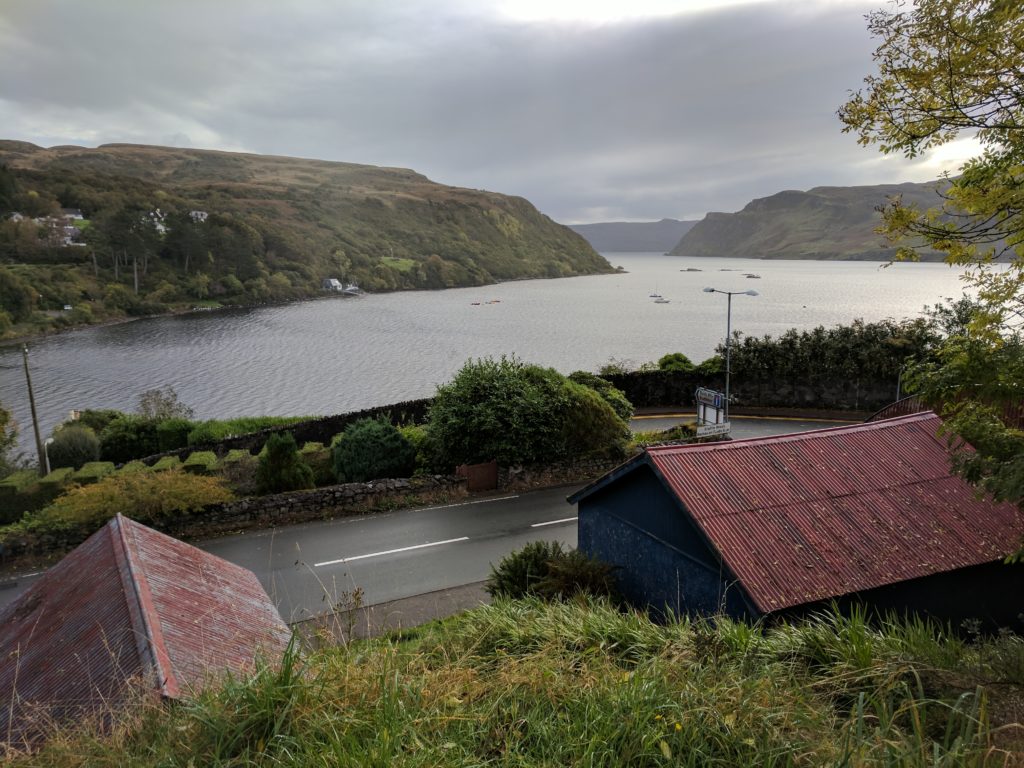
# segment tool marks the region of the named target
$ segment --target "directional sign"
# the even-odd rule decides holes
[[[696,428],[696,437],[705,437],[723,435],[729,434],[732,425],[728,422],[702,425]]]
[[[702,387],[696,390],[695,395],[695,399],[698,403],[710,406],[717,409],[723,409],[725,398],[724,393]]]

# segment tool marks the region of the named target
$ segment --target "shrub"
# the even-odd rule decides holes
[[[189,434],[196,427],[195,423],[186,418],[176,417],[162,420],[158,423],[156,428],[159,451],[164,452],[176,450],[187,446]]]
[[[155,463],[153,464],[152,469],[156,471],[175,470],[181,468],[181,460],[176,456],[164,456]]]
[[[125,415],[112,420],[100,435],[101,451],[101,458],[107,461],[122,463],[138,458],[142,458],[160,452],[156,421],[133,415]]]
[[[114,472],[115,468],[114,462],[104,461],[93,461],[85,464],[73,474],[72,479],[76,482],[83,485],[97,482],[102,478]]]
[[[207,475],[212,473],[217,462],[217,458],[215,453],[211,451],[199,451],[189,455],[182,465],[183,470],[190,473]]]
[[[485,589],[491,597],[505,597],[517,599],[536,593],[536,586],[549,575],[549,563],[554,559],[565,555],[562,546],[558,541],[537,541],[526,544],[523,548],[504,557],[497,567],[492,566],[491,573],[485,584]]]
[[[94,531],[118,512],[142,523],[161,522],[181,514],[197,510],[211,504],[229,501],[233,496],[218,479],[187,474],[177,469],[164,472],[141,472],[109,475],[91,485],[72,488],[47,507],[26,517],[26,524],[34,530],[79,525]]]
[[[351,424],[335,439],[332,448],[332,459],[335,476],[339,482],[363,482],[380,478],[408,477],[414,472],[416,451],[406,438],[389,422],[382,417],[378,419],[362,419]]]
[[[39,473],[31,469],[26,469],[15,472],[8,476],[0,482],[0,497],[9,496],[13,496],[26,490],[39,480]]]
[[[255,494],[257,490],[256,475],[259,460],[247,451],[239,449],[231,450],[221,461],[219,470],[226,483],[236,494],[245,496]]]
[[[51,471],[51,472],[39,480],[39,484],[42,489],[49,493],[54,493],[67,484],[71,479],[75,471],[73,467],[61,467]]]
[[[591,398],[581,393],[589,391],[551,369],[525,364],[515,358],[502,357],[498,362],[489,358],[468,362],[450,383],[439,388],[430,409],[429,434],[435,453],[435,467],[442,472],[462,463],[473,464],[495,459],[503,465],[539,463],[562,459],[574,451],[591,452],[608,449],[621,442],[625,425],[600,397]],[[575,422],[581,409],[586,412],[591,424],[620,422],[612,432],[589,428],[579,431]]]
[[[658,370],[687,373],[695,371],[696,367],[684,353],[677,352],[664,355],[658,361]]]
[[[423,425],[408,424],[398,428],[403,437],[408,441],[415,451],[415,465],[414,474],[420,473],[425,468],[433,464],[434,446],[427,427]]]
[[[608,404],[620,419],[627,422],[634,416],[634,408],[621,390],[617,388],[610,382],[594,374],[583,371],[577,371],[570,374],[568,378],[575,383],[585,386],[597,392]]]
[[[562,411],[562,435],[564,443],[563,454],[567,456],[601,455],[612,456],[623,456],[630,434],[627,424],[619,418],[608,404],[596,391],[572,382],[565,382],[565,404]]]
[[[68,467],[74,469],[80,469],[85,463],[99,459],[100,455],[100,442],[94,431],[88,427],[76,425],[72,423],[59,428],[54,434],[53,441],[47,448],[47,453],[51,467],[56,468]]]
[[[143,461],[135,460],[122,465],[116,472],[118,474],[126,474],[143,471],[149,471],[150,469]]]
[[[300,451],[300,456],[313,472],[315,486],[332,485],[335,481],[331,457],[331,450],[319,442],[307,442]]]
[[[271,434],[265,445],[266,455],[260,458],[256,474],[256,484],[259,493],[276,493],[314,487],[313,471],[300,459],[294,438],[290,432]]]
[[[618,598],[613,575],[615,567],[589,556],[578,550],[574,550],[552,557],[547,564],[547,573],[534,587],[535,593],[549,599],[564,599],[583,594],[599,597]]]
[[[73,423],[90,428],[98,435],[101,435],[105,428],[112,422],[117,419],[129,415],[121,411],[110,409],[87,409],[79,412],[79,418]]]

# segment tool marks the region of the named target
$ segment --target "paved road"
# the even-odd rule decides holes
[[[853,422],[815,419],[803,420],[743,416],[731,415],[732,428],[731,436],[736,439],[793,433],[838,426]],[[694,422],[694,414],[655,415],[634,417],[630,427],[635,431],[657,431],[664,430],[683,422]]]
[[[264,531],[256,531],[197,543],[203,549],[254,571],[276,603],[284,619],[291,622],[323,613],[338,603],[347,604],[355,589],[362,589],[364,606],[486,579],[491,565],[533,539],[558,540],[569,546],[576,546],[576,509],[564,501],[576,488],[567,486],[523,494],[476,499],[465,503],[299,525]],[[734,437],[784,433],[833,426],[823,422],[734,418]],[[0,607],[10,602],[39,576],[29,575],[0,583]],[[664,429],[690,416],[660,416],[636,420],[635,429]]]
[[[564,500],[576,488],[567,486],[518,495],[473,500],[465,503],[293,526],[273,531],[259,531],[201,543],[203,549],[254,571],[289,622],[323,613],[336,603],[348,603],[347,593],[363,589],[363,604],[367,605],[482,580],[490,573],[490,565],[533,539],[558,540],[569,546],[576,546],[576,510]]]

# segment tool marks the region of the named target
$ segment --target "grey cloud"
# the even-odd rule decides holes
[[[79,3],[44,0],[0,10],[0,122],[18,135],[4,136],[43,143],[164,142],[410,167],[441,182],[524,195],[557,220],[582,222],[598,212],[617,219],[691,218],[709,210],[736,210],[748,200],[786,188],[902,180],[922,174],[904,162],[864,163],[867,151],[842,134],[834,111],[870,68],[871,45],[861,16],[875,4],[739,6],[717,12],[600,26],[504,23],[472,4],[340,2],[264,3]]]

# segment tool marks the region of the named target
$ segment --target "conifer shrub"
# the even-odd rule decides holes
[[[567,599],[583,594],[599,597],[617,598],[613,575],[614,567],[575,550],[565,550],[558,541],[538,541],[529,543],[521,549],[507,556],[492,570],[484,589],[493,597],[519,599],[529,596],[536,596],[546,600]]]
[[[46,449],[51,468],[60,468],[67,467],[77,470],[88,462],[98,460],[100,456],[100,440],[92,429],[71,423],[59,429],[54,433],[53,440]]]
[[[220,461],[218,469],[228,487],[241,496],[248,496],[257,493],[256,475],[259,460],[248,451],[241,449],[233,449]]]
[[[339,482],[362,482],[382,478],[402,478],[411,476],[415,469],[416,450],[395,426],[382,417],[378,419],[363,419],[350,424],[334,441],[332,447],[332,458],[335,476]]]
[[[301,458],[292,432],[272,433],[265,444],[265,454],[260,457],[256,473],[256,484],[258,492],[266,494],[277,493],[314,487],[314,478],[312,470]]]
[[[111,421],[100,434],[101,456],[103,460],[118,463],[124,463],[134,459],[141,458],[160,452],[157,428],[158,422],[135,415],[123,415]]]
[[[558,541],[535,541],[527,544],[521,549],[504,557],[496,567],[492,565],[491,573],[485,584],[485,589],[491,597],[506,597],[512,599],[519,599],[536,593],[537,587],[549,574],[549,563],[554,559],[565,555],[562,546]]]
[[[69,483],[75,471],[71,466],[55,468],[49,473],[38,481],[41,488],[48,493],[56,495],[59,490]]]
[[[178,469],[181,467],[182,461],[176,456],[164,456],[151,466],[154,471],[162,471]]]

